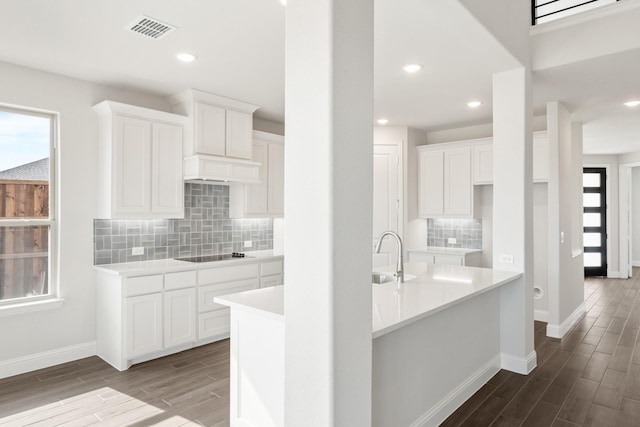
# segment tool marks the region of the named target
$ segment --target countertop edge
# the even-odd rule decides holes
[[[269,288],[256,289],[243,292],[219,296],[214,297],[214,302],[230,307],[232,309],[236,309],[281,321],[284,321],[284,290],[283,286],[277,286]]]

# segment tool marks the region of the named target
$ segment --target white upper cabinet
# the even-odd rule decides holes
[[[93,107],[100,117],[99,172],[99,210],[98,215],[102,218],[180,218],[184,217],[182,157],[185,117],[177,115],[109,101],[105,101]]]
[[[255,184],[231,184],[230,189],[230,209],[229,214],[231,218],[254,217],[282,217],[284,213],[284,137],[259,131],[253,131],[252,161],[261,164],[259,175],[260,182]]]
[[[486,138],[484,143],[473,146],[473,167],[474,185],[493,184],[493,147],[492,138]],[[539,183],[548,182],[549,172],[549,149],[547,135],[547,131],[533,132],[533,144],[532,148],[533,156],[533,183]]]
[[[481,145],[474,146],[472,150],[473,156],[473,173],[474,179],[473,181],[474,185],[488,184],[492,184],[493,180],[493,145],[489,139],[489,142]]]
[[[190,122],[184,152],[184,156],[201,155],[208,155],[238,159],[251,160],[253,112],[259,107],[254,105],[193,89],[189,89],[172,96],[168,99],[172,107],[172,112],[189,116]]]
[[[474,189],[472,179],[471,154],[472,146],[447,146],[447,144],[440,144],[432,146],[418,146],[419,160],[419,181],[418,185],[419,197],[419,216],[429,218],[433,217],[472,218],[479,214],[478,201]]]

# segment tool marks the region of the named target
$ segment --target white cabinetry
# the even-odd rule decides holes
[[[99,217],[104,218],[182,218],[184,214],[182,162],[181,158],[185,118],[177,115],[109,101],[105,101],[93,107],[100,117],[99,208]]]
[[[162,322],[162,294],[160,293],[145,295],[127,298],[125,301],[126,307],[126,313],[125,334],[126,338],[127,358],[134,358],[141,355],[158,351],[163,348],[162,331],[163,327]]]
[[[167,291],[164,296],[164,339],[165,347],[171,347],[191,342],[195,340],[196,336],[195,322],[196,318],[196,293],[195,288]]]
[[[418,185],[419,199],[419,216],[428,218],[433,217],[472,218],[476,215],[478,202],[473,186],[471,172],[471,146],[455,147],[442,147],[443,143],[432,146],[418,146],[419,160],[419,181]]]
[[[260,278],[260,282],[259,287],[262,288],[277,286],[283,285],[283,259],[276,259],[278,260],[262,262],[261,265]]]
[[[479,250],[459,250],[443,248],[443,249],[434,248],[430,250],[412,250],[408,251],[408,260],[411,262],[421,262],[452,265],[464,266],[481,267],[482,262],[481,257],[482,252]]]
[[[282,217],[284,213],[284,137],[254,130],[252,161],[261,164],[260,171],[260,183],[254,184],[232,184],[230,188],[230,210],[229,214],[231,218],[254,217]]]
[[[493,184],[493,146],[491,138],[487,138],[485,143],[482,143],[473,147],[473,181],[474,185]],[[549,152],[547,133],[546,131],[542,131],[533,133],[533,141],[532,150],[533,156],[532,160],[533,166],[533,183],[539,183],[548,182],[549,172],[548,162]]]

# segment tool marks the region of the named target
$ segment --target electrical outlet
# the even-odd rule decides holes
[[[514,260],[513,255],[500,254],[500,262],[502,263],[509,264],[513,264]]]
[[[448,243],[451,244],[456,244],[457,240],[456,238],[448,238]]]
[[[144,255],[144,247],[133,247],[132,250],[132,254],[133,256],[138,255]]]
[[[244,241],[244,248],[251,248],[252,246],[252,241],[250,240],[246,240],[248,241]]]

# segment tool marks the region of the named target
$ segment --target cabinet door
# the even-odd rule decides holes
[[[470,147],[461,148],[446,150],[444,153],[444,213],[448,215],[472,215],[472,192]]]
[[[549,176],[549,169],[548,165],[549,161],[549,153],[548,142],[546,138],[542,139],[534,136],[533,147],[533,182],[548,182]]]
[[[246,204],[245,213],[255,215],[266,215],[268,208],[268,143],[265,141],[256,139],[253,143],[253,147],[252,160],[261,163],[259,172],[261,182],[257,184],[245,184],[245,196]]]
[[[493,184],[493,148],[492,144],[482,145],[473,147],[473,176],[474,174],[473,184]]]
[[[115,137],[113,143],[114,167],[113,174],[113,195],[114,199],[113,212],[114,216],[120,216],[129,214],[148,213],[151,209],[151,160],[150,156],[151,148],[151,122],[147,120],[118,115],[115,119]]]
[[[276,143],[268,143],[268,175],[267,179],[268,187],[268,214],[276,216],[284,214],[284,146]]]
[[[162,349],[162,317],[162,293],[152,294],[126,298],[126,319],[125,323],[126,333],[126,337],[127,359],[157,351]]]
[[[153,123],[152,154],[152,177],[151,181],[152,189],[152,212],[166,214],[182,218],[184,210],[183,190],[182,157],[183,130],[182,126],[173,125],[162,123]]]
[[[419,152],[419,195],[419,216],[423,217],[427,217],[435,215],[442,215],[444,212],[444,151],[423,151]]]
[[[194,341],[196,336],[196,292],[194,287],[189,289],[183,289],[166,292],[164,296],[164,338],[165,348]]]
[[[205,154],[221,156],[225,156],[226,136],[226,113],[224,108],[201,103],[196,103],[196,114],[195,123],[196,129],[195,133],[196,138],[195,151],[198,154]]]
[[[226,156],[243,159],[250,160],[252,156],[252,115],[232,110],[226,110]]]

